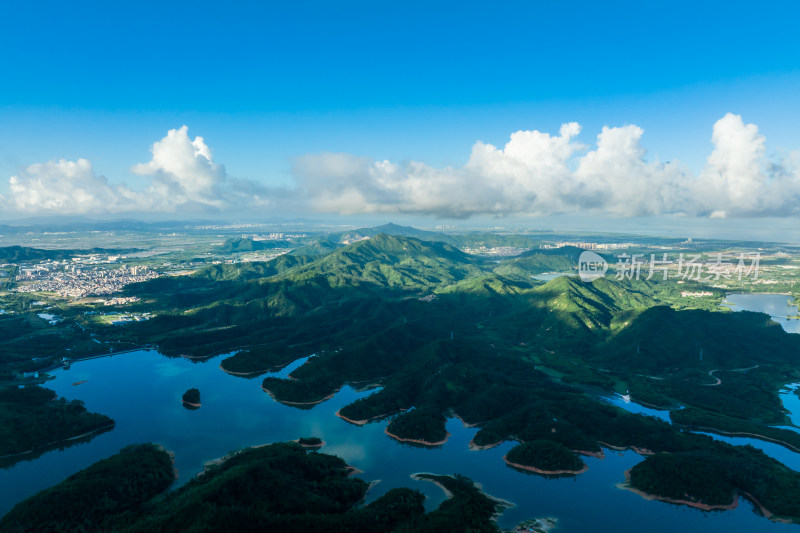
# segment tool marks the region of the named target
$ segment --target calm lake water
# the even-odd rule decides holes
[[[768,314],[777,322],[781,324],[786,331],[793,333],[800,333],[800,320],[787,318],[788,316],[798,316],[798,307],[792,304],[793,298],[787,295],[771,294],[759,294],[752,293],[748,294],[732,294],[728,295],[722,304],[734,311],[746,310],[751,311],[762,312]]]
[[[716,530],[729,532],[786,531],[797,527],[771,522],[755,514],[751,504],[743,500],[734,511],[705,512],[688,507],[647,500],[615,486],[624,480],[624,472],[643,459],[635,453],[606,450],[605,459],[585,458],[589,471],[573,478],[548,479],[515,471],[504,464],[501,457],[513,446],[510,442],[478,453],[467,448],[477,429],[464,427],[458,419],[448,419],[447,428],[452,435],[442,448],[426,449],[400,444],[384,434],[386,421],[356,427],[334,416],[341,407],[374,391],[357,392],[346,386],[330,400],[306,411],[281,405],[260,389],[262,378],[246,379],[223,373],[218,366],[224,355],[204,362],[167,358],[154,351],[143,351],[75,363],[71,369],[53,371],[54,379],[46,384],[64,398],[83,400],[89,410],[104,413],[116,420],[116,429],[81,444],[0,470],[0,515],[19,501],[120,450],[126,444],[155,441],[175,453],[180,486],[203,469],[204,463],[246,446],[295,439],[302,436],[318,436],[327,442],[322,451],[338,455],[365,472],[359,476],[368,481],[381,480],[367,496],[370,502],[394,486],[414,487],[426,494],[428,508],[435,508],[445,496],[434,484],[413,481],[408,477],[415,472],[462,473],[481,483],[488,494],[516,503],[499,518],[500,527],[510,527],[527,518],[558,517],[558,531],[639,532],[701,532]],[[750,442],[774,455],[800,471],[800,456],[779,446],[748,439],[730,439],[736,443]],[[192,412],[181,407],[181,394],[191,386],[200,389],[202,407]],[[662,417],[667,414],[615,398],[607,400],[633,411]],[[786,407],[800,416],[800,401],[787,390],[783,396]],[[275,375],[285,376],[306,360],[301,360]],[[749,305],[748,299],[732,298],[740,309]]]

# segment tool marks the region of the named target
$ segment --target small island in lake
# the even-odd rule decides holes
[[[182,402],[184,407],[191,410],[201,408],[200,395],[200,391],[196,388],[190,388],[183,394],[182,398]]]

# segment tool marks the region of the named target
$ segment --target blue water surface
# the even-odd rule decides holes
[[[0,471],[0,515],[20,501],[132,443],[157,442],[174,453],[179,476],[175,486],[185,483],[203,469],[204,463],[246,446],[318,436],[327,443],[321,450],[341,457],[364,472],[358,475],[368,481],[380,480],[367,496],[370,502],[395,486],[414,487],[427,495],[427,508],[435,508],[445,496],[434,484],[414,481],[409,475],[419,472],[466,475],[482,485],[489,494],[516,504],[500,516],[499,526],[508,528],[525,519],[537,517],[558,517],[558,532],[698,532],[715,531],[738,532],[797,530],[796,526],[772,522],[756,514],[749,502],[742,500],[737,510],[706,512],[689,507],[648,500],[616,486],[624,480],[624,472],[644,458],[633,452],[605,450],[605,458],[584,457],[590,470],[578,476],[552,479],[523,473],[506,466],[502,459],[514,443],[504,443],[489,450],[471,451],[468,444],[478,429],[465,427],[456,417],[448,420],[449,441],[437,448],[421,448],[400,443],[385,435],[386,420],[357,427],[335,416],[337,409],[373,392],[344,387],[331,399],[306,410],[277,403],[260,388],[263,377],[248,379],[224,373],[218,366],[224,355],[200,362],[182,358],[168,358],[151,349],[74,363],[70,369],[57,369],[47,385],[65,398],[83,400],[90,411],[104,413],[116,421],[115,428],[85,443],[48,453]],[[780,446],[755,440],[714,436],[727,442],[756,445],[792,468],[800,470],[800,456]],[[605,400],[634,412],[666,418],[667,413],[626,401],[617,396]],[[200,389],[202,408],[187,411],[181,404],[181,395],[192,386]],[[800,414],[800,400],[787,388],[781,395],[795,425]],[[728,299],[739,309],[748,307],[748,300],[731,294]],[[285,376],[306,360],[302,359],[273,375]]]

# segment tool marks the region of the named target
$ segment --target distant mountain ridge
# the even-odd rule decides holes
[[[225,253],[230,253],[247,252],[287,248],[292,247],[292,242],[285,240],[256,240],[245,238],[229,238],[221,245],[218,246],[213,250]]]
[[[133,248],[129,249],[108,249],[102,248],[80,249],[43,249],[19,246],[10,246],[6,247],[0,247],[0,261],[7,261],[11,262],[26,261],[59,260],[67,259],[77,255],[100,254],[121,254],[138,252],[142,250]]]
[[[345,243],[349,244],[361,239],[373,237],[382,233],[390,236],[407,237],[412,237],[429,242],[443,242],[458,248],[493,248],[497,247],[538,248],[541,242],[540,237],[531,235],[504,234],[481,232],[442,232],[419,229],[414,227],[400,225],[393,223],[388,223],[383,225],[374,227],[368,227],[332,233],[320,238],[320,240],[339,245]]]

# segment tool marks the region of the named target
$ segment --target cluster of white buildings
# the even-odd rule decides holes
[[[281,232],[272,232],[268,234],[242,234],[242,238],[246,239],[248,238],[254,241],[282,240],[306,237],[306,234],[288,234]]]
[[[115,306],[126,305],[130,303],[139,302],[141,298],[137,297],[113,297],[115,298],[104,299],[100,299],[98,303],[102,303],[106,306]]]
[[[713,296],[713,292],[703,291],[692,292],[688,291],[681,291],[681,297],[708,297]]]
[[[122,325],[127,324],[133,322],[139,322],[148,320],[152,317],[152,313],[148,313],[136,314],[127,314],[115,315],[110,317],[110,325]]]
[[[357,242],[369,239],[371,237],[358,234],[348,234],[342,237],[341,244],[348,245]]]
[[[159,277],[158,273],[145,266],[137,266],[129,267],[124,265],[119,268],[108,268],[64,261],[49,261],[30,267],[21,267],[16,282],[23,282],[12,289],[17,292],[52,292],[67,298],[77,299],[93,295],[105,295],[117,292],[127,285]]]
[[[484,246],[473,248],[466,247],[462,249],[463,252],[474,255],[483,255],[505,257],[510,257],[519,255],[528,249],[508,246],[493,247],[491,248]]]
[[[564,247],[575,247],[587,250],[603,250],[626,249],[634,247],[634,243],[608,243],[582,242],[563,241],[559,242],[555,242],[548,244],[542,244],[541,249],[554,249]]]

